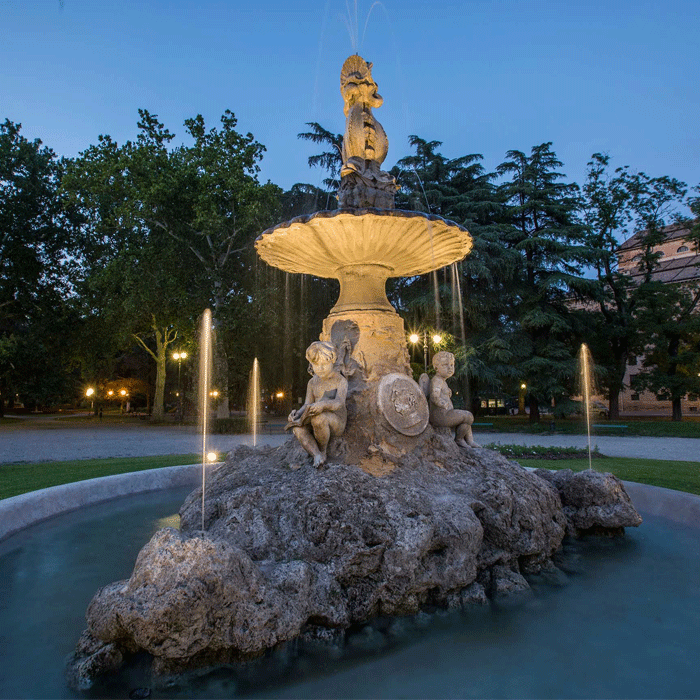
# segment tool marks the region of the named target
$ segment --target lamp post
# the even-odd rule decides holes
[[[94,411],[94,401],[93,397],[95,392],[95,388],[89,387],[86,391],[86,397],[90,399],[91,399],[91,411]]]
[[[428,366],[428,332],[426,329],[423,333],[424,368],[424,370],[427,374]],[[415,345],[421,340],[421,335],[414,333],[409,336],[409,341]],[[432,336],[432,340],[435,345],[438,345],[442,340],[442,336],[435,332]]]
[[[527,386],[524,382],[520,384],[519,403],[519,413],[524,415],[525,409],[525,398]]]
[[[173,353],[173,359],[178,360],[178,419],[180,423],[182,423],[183,417],[183,408],[181,386],[181,364],[182,360],[187,358],[187,353],[183,351]]]

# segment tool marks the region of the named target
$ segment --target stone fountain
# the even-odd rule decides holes
[[[386,279],[422,274],[462,259],[473,246],[467,230],[436,216],[394,210],[395,181],[380,168],[388,149],[386,134],[371,112],[382,103],[368,63],[355,54],[346,61],[340,74],[346,121],[339,209],[297,218],[262,233],[256,244],[261,259],[283,270],[339,279],[341,294],[323,325],[320,338],[306,353],[314,369],[303,408],[290,414],[289,425],[296,435],[279,448],[239,448],[208,477],[207,492],[193,491],[180,510],[181,528],[162,528],[140,552],[131,578],[98,590],[87,611],[87,627],[68,666],[69,683],[86,689],[104,674],[117,671],[134,653],[149,653],[154,677],[165,677],[199,668],[248,660],[291,639],[310,644],[337,644],[345,629],[380,616],[411,615],[428,606],[468,608],[528,589],[527,575],[557,575],[553,559],[567,532],[574,536],[591,531],[614,533],[641,522],[621,484],[612,474],[530,472],[492,451],[479,448],[470,437],[471,413],[453,410],[446,381],[455,367],[447,352],[438,358],[436,379],[421,386],[411,378],[403,321],[386,298]]]

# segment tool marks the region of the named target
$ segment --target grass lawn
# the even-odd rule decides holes
[[[643,483],[700,495],[700,462],[672,461],[615,457],[606,457],[592,460],[593,470],[604,472],[610,472],[622,480]],[[571,469],[575,471],[581,471],[589,468],[588,458],[565,459],[521,458],[517,460],[524,466],[536,468],[557,469]]]
[[[679,437],[700,438],[700,419],[694,416],[685,418],[680,422],[674,422],[665,417],[624,418],[617,421],[611,421],[596,417],[592,422],[592,435],[612,435],[666,437]],[[586,434],[586,428],[585,421],[581,418],[554,419],[550,416],[542,416],[540,424],[530,424],[527,417],[515,416],[511,417],[499,416],[479,416],[475,418],[475,423],[492,423],[494,432],[543,433],[551,434],[551,423],[554,422],[554,432],[558,434]],[[602,430],[596,433],[596,425],[623,425],[628,427],[623,431]]]
[[[72,461],[11,464],[0,464],[0,499],[7,498],[32,491],[62,484],[111,475],[171,466],[198,463],[201,459],[201,454],[186,454],[149,457],[100,459]]]

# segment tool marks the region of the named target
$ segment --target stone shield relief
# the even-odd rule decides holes
[[[419,386],[412,378],[400,373],[390,373],[381,378],[378,389],[378,402],[379,408],[388,423],[396,430],[405,436],[416,436],[423,432],[427,426],[429,418],[429,410],[426,398]]]

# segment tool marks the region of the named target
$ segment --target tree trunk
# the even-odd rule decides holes
[[[672,397],[672,421],[678,422],[682,421],[681,397]]]
[[[214,331],[213,354],[213,359],[214,369],[219,395],[216,408],[216,418],[229,418],[230,414],[229,405],[229,371],[228,360],[224,342],[223,333],[216,330]],[[218,324],[220,317],[220,313],[223,306],[222,285],[221,281],[217,279],[214,283],[215,291],[213,309],[213,320]]]
[[[609,391],[608,397],[609,405],[608,418],[615,420],[619,419],[619,391],[612,387]]]
[[[529,423],[540,423],[540,418],[539,407],[537,397],[531,395],[528,401],[530,410],[529,417]]]
[[[155,333],[157,350],[155,359],[156,361],[156,377],[152,418],[155,420],[163,420],[164,416],[164,395],[166,371],[166,357],[167,345],[164,341],[164,335],[159,329],[154,328]]]

